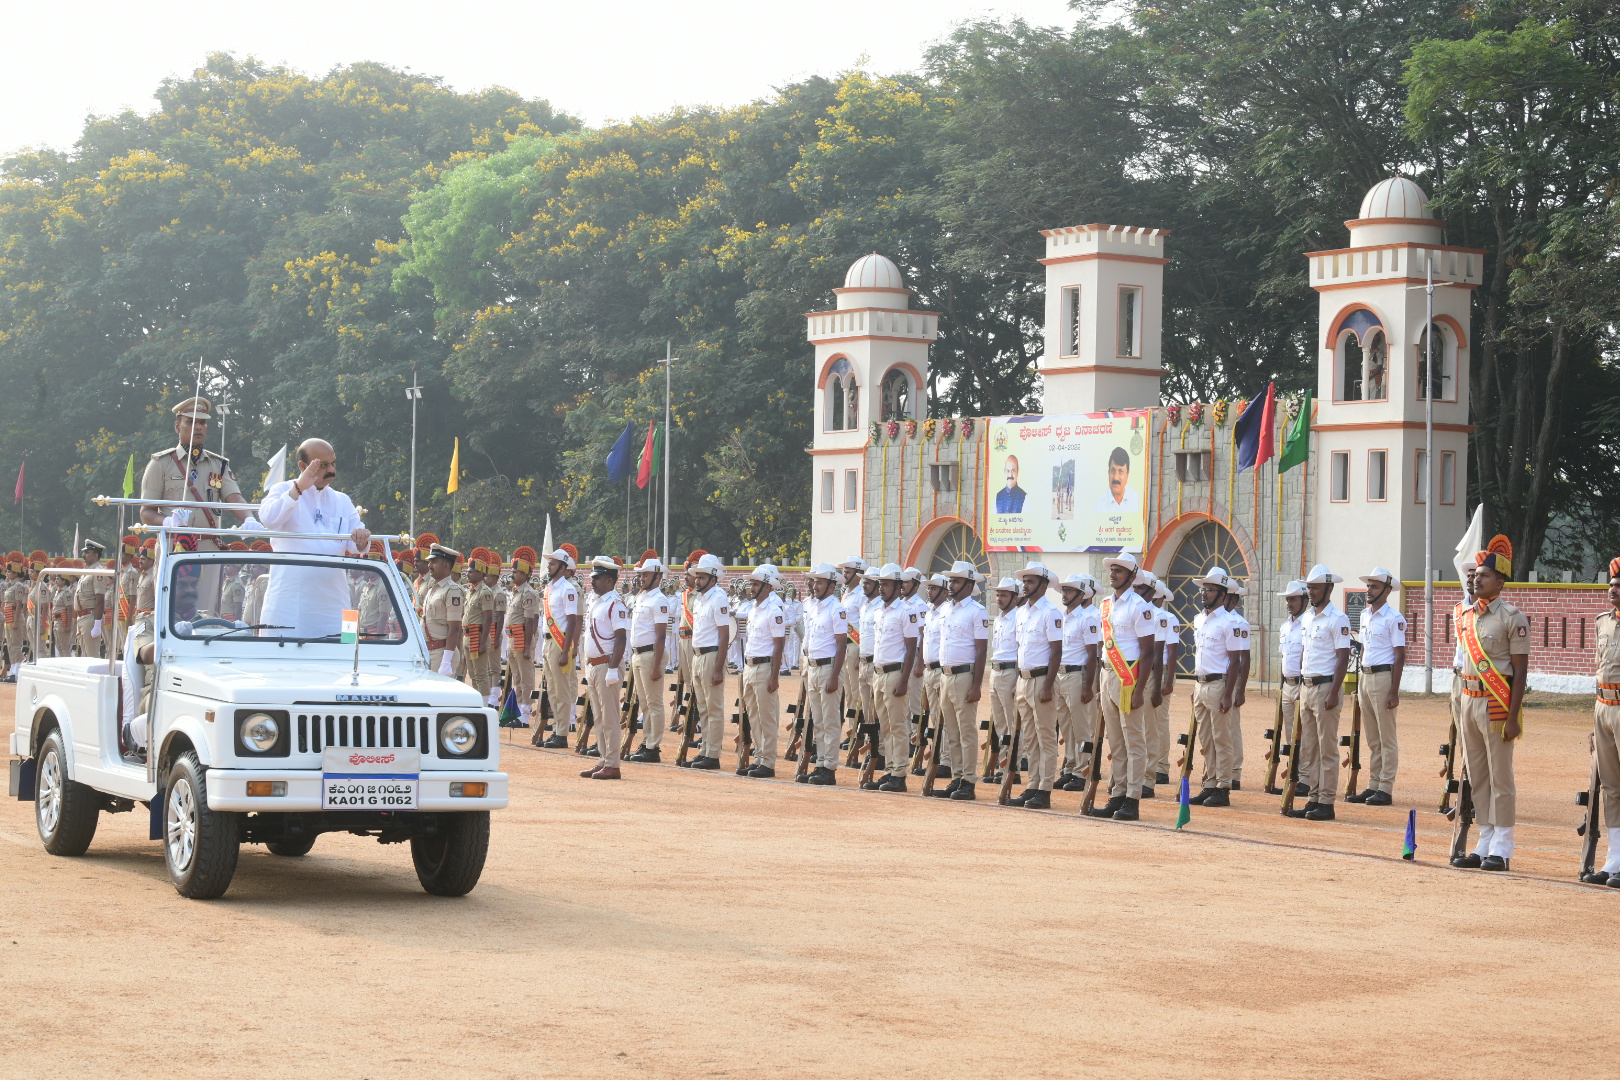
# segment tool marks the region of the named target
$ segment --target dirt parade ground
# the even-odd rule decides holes
[[[1394,808],[1341,807],[1337,823],[1284,820],[1260,789],[1271,700],[1255,697],[1246,711],[1244,787],[1227,810],[1194,808],[1191,826],[1179,833],[1166,789],[1135,825],[1079,818],[1079,793],[1056,792],[1050,813],[926,799],[856,790],[846,769],[835,790],[733,776],[657,766],[626,766],[623,782],[582,781],[574,754],[506,747],[512,807],[497,814],[483,883],[466,899],[435,899],[419,889],[406,849],[352,836],[324,835],[307,858],[281,859],[249,846],[225,899],[193,903],[175,895],[143,812],[106,816],[86,857],[53,859],[39,847],[30,804],[8,800],[0,812],[0,967],[7,1023],[0,1075],[24,1077],[911,1077],[1072,1076],[1283,1077],[1583,1076],[1612,1073],[1620,1008],[1620,892],[1578,885],[1575,791],[1587,783],[1589,710],[1532,707],[1519,760],[1521,818],[1513,873],[1494,875],[1445,867],[1449,827],[1435,812],[1445,701],[1409,700],[1402,710],[1402,766]],[[1407,806],[1420,808],[1417,864],[1399,860]],[[1184,727],[1188,687],[1180,686],[1173,716]]]

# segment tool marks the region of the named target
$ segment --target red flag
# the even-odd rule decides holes
[[[637,488],[645,488],[651,479],[654,454],[654,437],[656,421],[649,421],[649,426],[643,451],[640,458],[637,482]]]
[[[25,475],[26,463],[25,461],[20,465],[18,475],[15,486],[14,497],[14,505],[19,504],[24,497],[25,483]]]
[[[1274,436],[1275,416],[1275,382],[1269,383],[1263,406],[1256,460],[1256,465],[1262,465],[1275,455],[1275,440]]]

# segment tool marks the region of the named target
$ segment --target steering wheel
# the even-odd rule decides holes
[[[222,618],[214,617],[210,617],[192,621],[191,626],[193,631],[203,628],[214,627],[235,628],[236,624],[234,621]]]

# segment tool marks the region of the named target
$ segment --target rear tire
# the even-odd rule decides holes
[[[70,779],[68,773],[64,737],[59,728],[51,730],[40,750],[36,771],[36,826],[44,848],[49,853],[60,856],[76,856],[84,854],[92,840],[99,822],[99,796],[93,789]]]
[[[412,860],[422,887],[431,894],[441,896],[462,896],[471,891],[479,881],[487,854],[490,830],[490,818],[488,810],[440,814],[438,818],[439,830],[435,835],[411,839]]]
[[[163,796],[163,829],[165,857],[172,883],[182,896],[193,899],[213,899],[225,894],[237,865],[240,847],[240,816],[236,813],[211,811],[207,804],[206,774],[193,750],[188,749],[178,756],[170,768]]]
[[[308,853],[312,848],[316,838],[312,835],[300,838],[271,841],[265,845],[271,854],[282,857],[300,857]]]

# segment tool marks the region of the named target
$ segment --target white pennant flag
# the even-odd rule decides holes
[[[548,512],[546,519],[546,525],[541,555],[543,559],[548,558],[554,549],[553,544],[553,536],[550,516]]]
[[[286,479],[286,463],[288,447],[285,443],[272,457],[267,464],[267,471],[261,486],[264,491],[268,492],[269,488]]]
[[[1457,570],[1459,583],[1466,581],[1466,572],[1474,566],[1474,555],[1484,549],[1483,526],[1483,502],[1477,506],[1468,529],[1459,541],[1455,550],[1454,563]]]

